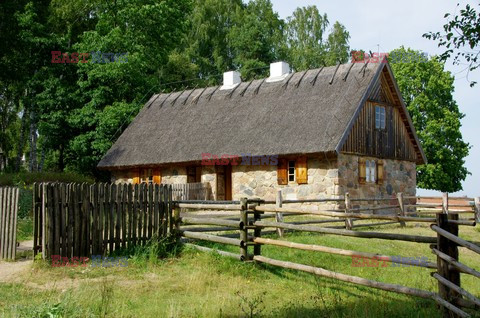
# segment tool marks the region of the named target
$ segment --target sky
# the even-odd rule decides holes
[[[327,14],[331,27],[336,20],[343,24],[350,34],[350,48],[355,49],[362,49],[367,52],[388,52],[403,45],[419,51],[427,52],[429,56],[440,54],[443,50],[437,47],[436,42],[423,38],[422,34],[432,31],[442,31],[446,21],[444,17],[445,13],[455,13],[459,2],[462,9],[468,3],[478,9],[477,1],[418,0],[390,1],[391,0],[375,1],[369,0],[355,1],[337,0],[333,1],[305,0],[288,1],[284,0],[272,0],[274,10],[284,19],[291,15],[297,7],[316,5],[320,12]],[[470,153],[466,160],[466,167],[471,173],[462,184],[463,190],[451,195],[475,197],[480,195],[480,121],[480,68],[475,72],[469,74],[469,79],[479,82],[474,88],[470,88],[469,84],[465,77],[467,72],[462,72],[466,65],[454,66],[450,59],[446,64],[446,69],[455,75],[455,88],[454,97],[458,104],[460,111],[466,115],[462,120],[461,130],[464,140],[472,146]],[[423,195],[439,195],[437,191],[418,189],[416,194]]]

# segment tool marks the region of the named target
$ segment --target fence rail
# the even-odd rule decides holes
[[[408,208],[416,209],[418,204],[405,204],[414,198],[405,198],[400,194],[394,199],[350,199],[347,194],[344,198],[307,201],[320,203],[331,202],[345,202],[345,210],[317,210],[306,208],[293,208],[284,206],[290,203],[305,203],[306,200],[281,201],[281,193],[275,202],[269,201],[267,206],[260,200],[241,199],[239,204],[219,204],[203,202],[199,204],[184,201],[174,205],[175,213],[175,227],[179,234],[191,246],[200,250],[212,252],[245,261],[252,261],[290,269],[294,269],[359,285],[431,299],[443,307],[445,316],[471,317],[463,308],[472,308],[479,309],[479,299],[461,287],[459,276],[461,272],[480,278],[480,273],[458,261],[458,245],[479,253],[480,247],[474,242],[466,241],[458,237],[458,226],[475,226],[479,211],[478,200],[472,205],[468,204],[463,211],[451,211],[448,202],[448,197],[444,196],[440,205],[440,214],[436,210],[431,217],[426,217],[413,211],[406,217]],[[261,255],[263,244],[286,248],[347,256],[371,259],[423,267],[436,270],[432,275],[438,282],[438,292],[434,292],[381,282],[335,272],[322,268],[269,258]],[[266,228],[270,228],[295,231],[304,231],[353,237],[408,241],[418,243],[429,243],[433,253],[437,256],[437,263],[428,262],[416,263],[386,255],[335,248],[326,246],[297,243],[269,238],[262,238]],[[393,233],[354,231],[350,228],[364,224],[353,225],[353,221],[370,220],[394,220],[402,225],[406,222],[429,222],[435,236],[424,236]],[[227,244],[239,247],[240,254],[216,250],[193,244],[195,240]],[[398,206],[387,203],[389,205],[352,209],[350,202],[389,201],[398,199]],[[283,218],[292,215],[311,215],[317,217],[330,217],[335,219],[320,219],[296,222],[287,222]],[[218,217],[186,216],[196,210],[207,210],[211,213],[217,213]],[[341,222],[345,220],[345,229],[341,229],[322,226],[324,222]],[[394,210],[398,209],[398,213],[374,214],[380,210]],[[462,219],[458,216],[471,213],[476,218]],[[222,225],[226,228],[212,228],[211,225]],[[215,233],[205,234],[200,232],[205,229]],[[184,211],[181,216],[180,209],[186,209],[191,212]],[[229,214],[224,214],[218,210],[226,210]],[[197,227],[208,224],[208,228]],[[187,232],[184,225],[190,225]],[[224,234],[228,230],[235,233]],[[271,221],[263,220],[274,217]],[[372,213],[362,213],[369,210]],[[454,204],[457,209],[459,204]]]
[[[18,209],[19,189],[11,187],[0,187],[0,260],[5,259],[14,260],[16,255],[16,239],[17,217]]]
[[[170,186],[146,184],[135,185],[127,184],[98,184],[90,185],[84,184],[44,183],[34,185],[34,255],[42,250],[44,258],[49,258],[53,255],[59,255],[63,257],[76,257],[107,254],[121,248],[126,248],[145,243],[154,236],[162,237],[167,235],[169,228],[168,223],[170,218],[172,201]]]
[[[209,183],[202,183],[198,182],[196,183],[176,184],[172,184],[172,194],[173,200],[208,200],[210,197],[210,187]]]

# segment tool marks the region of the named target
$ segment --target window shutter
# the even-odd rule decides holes
[[[288,164],[287,160],[282,158],[278,160],[277,173],[277,181],[279,185],[284,185],[288,184],[287,174]]]
[[[376,165],[377,169],[377,184],[383,184],[384,175],[383,162],[382,160],[378,160]]]
[[[139,184],[140,182],[139,170],[135,170],[133,171],[132,172],[132,183],[135,184]]]
[[[161,182],[161,171],[159,169],[155,169],[154,171],[153,169],[153,183],[156,184],[160,184]]]
[[[366,162],[365,158],[359,158],[358,165],[358,169],[359,183],[361,184],[365,184],[366,182]]]
[[[307,184],[308,182],[307,162],[307,158],[304,156],[300,157],[296,160],[296,179],[298,184]]]

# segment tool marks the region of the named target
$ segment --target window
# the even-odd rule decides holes
[[[295,161],[289,161],[288,164],[288,181],[290,182],[294,182],[295,180]]]
[[[378,129],[385,129],[385,124],[386,118],[385,111],[385,107],[381,106],[375,106],[375,128]]]
[[[153,174],[152,169],[145,169],[141,171],[143,172],[142,173],[140,179],[140,183],[146,183],[148,184],[153,183]]]
[[[300,156],[292,160],[285,158],[278,158],[277,177],[277,181],[279,185],[288,185],[289,183],[304,184],[308,184],[308,177],[307,156]]]
[[[383,160],[366,159],[361,157],[359,158],[358,169],[359,169],[358,174],[360,184],[371,183],[383,184],[384,173],[383,168]]]
[[[161,175],[160,170],[156,169],[138,169],[140,170],[135,170],[131,172],[132,174],[132,180],[133,184],[145,183],[148,184],[160,184],[161,182]]]
[[[197,183],[201,182],[202,168],[201,166],[190,166],[192,167],[187,167],[187,183]]]
[[[366,160],[366,182],[375,183],[376,179],[376,164],[374,160]]]

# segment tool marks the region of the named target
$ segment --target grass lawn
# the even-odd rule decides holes
[[[94,268],[90,266],[73,268],[69,267],[54,268],[40,262],[28,267],[14,279],[0,284],[0,315],[7,317],[441,317],[440,312],[433,301],[406,296],[342,282],[292,270],[241,262],[215,255],[186,248],[174,256],[158,261],[145,259],[145,254],[135,255],[130,259],[128,267]],[[264,246],[261,251],[263,256],[315,266],[351,275],[433,291],[437,291],[437,282],[428,274],[433,270],[414,267],[353,268],[350,257],[276,247]],[[295,242],[330,246],[361,251],[376,252],[388,255],[425,256],[436,261],[427,244],[302,233],[287,234],[284,239]],[[401,228],[396,225],[388,225],[374,231],[434,236],[433,232],[426,225]],[[460,248],[460,261],[480,271],[480,257],[469,250]],[[462,286],[478,297],[480,293],[479,280],[462,274]],[[461,237],[479,242],[480,234],[479,228],[461,227]],[[221,249],[238,252],[237,248],[215,245]],[[366,231],[374,229],[362,228]]]

